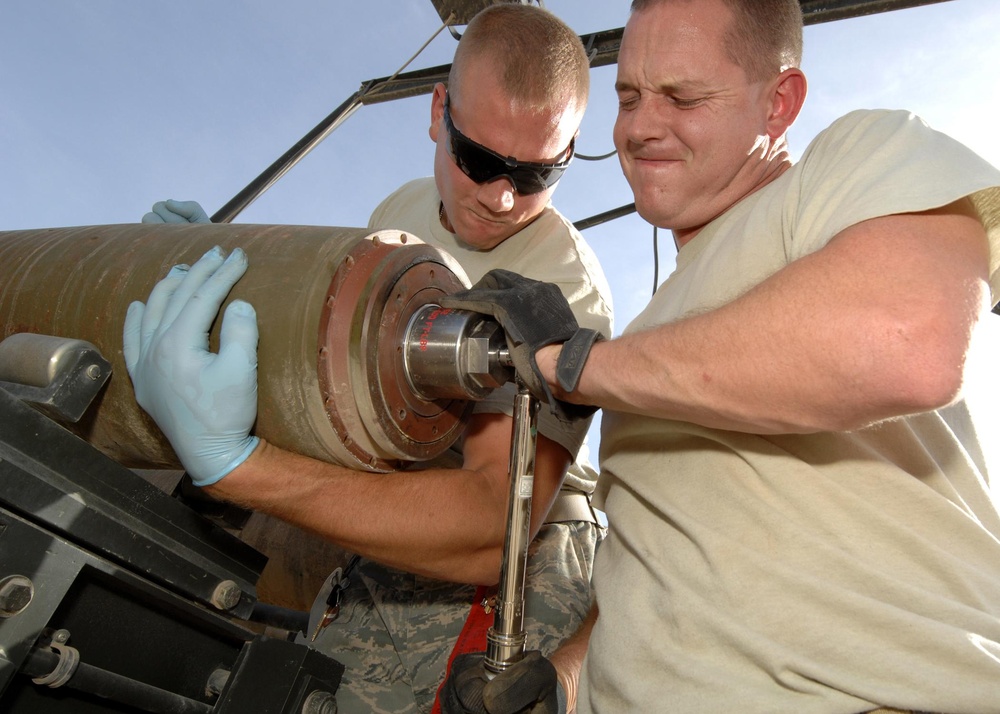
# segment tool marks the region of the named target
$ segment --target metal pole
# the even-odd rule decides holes
[[[636,206],[634,202],[615,209],[609,210],[578,221],[574,222],[574,226],[577,230],[582,231],[586,229],[630,214],[636,211]]]
[[[530,541],[530,522],[536,448],[538,400],[532,396],[525,385],[518,381],[518,391],[514,403],[510,468],[510,489],[507,524],[494,622],[487,634],[487,646],[484,663],[488,675],[502,672],[523,657],[526,635],[523,625],[524,590],[526,575],[527,552]]]
[[[75,670],[61,686],[153,714],[210,714],[214,710],[212,706],[104,669],[78,662]],[[36,646],[31,651],[21,671],[35,679],[51,675],[59,664],[59,654]]]
[[[230,200],[211,217],[213,223],[229,223],[240,213],[294,166],[357,110],[361,105],[361,96],[367,89],[363,87],[344,102]]]

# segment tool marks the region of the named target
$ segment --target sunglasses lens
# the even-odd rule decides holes
[[[509,174],[517,192],[523,195],[529,195],[541,192],[554,184],[558,179],[563,170],[544,171],[548,175],[543,175],[542,171],[531,169],[517,169]]]
[[[572,156],[572,143],[569,152],[570,157],[558,164],[548,165],[529,165],[504,158],[464,136],[452,123],[449,110],[446,103],[444,118],[450,141],[448,143],[449,153],[456,164],[471,180],[478,184],[483,184],[502,177],[508,178],[520,195],[530,195],[542,192],[556,183],[567,166]]]
[[[453,157],[459,167],[476,183],[484,183],[506,172],[507,168],[502,160],[468,141],[464,136],[457,137],[453,135],[451,143],[453,151]]]
[[[534,168],[519,166],[512,167],[495,155],[469,142],[463,137],[452,136],[451,146],[453,159],[459,168],[477,184],[482,184],[503,177],[508,178],[518,193],[525,195],[532,195],[543,191],[555,184],[561,176],[566,167]]]

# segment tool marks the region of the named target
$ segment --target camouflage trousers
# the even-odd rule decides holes
[[[430,712],[452,650],[468,616],[476,588],[412,575],[362,559],[355,569],[343,599],[339,618],[320,632],[313,646],[345,665],[344,677],[337,694],[338,714],[366,714],[380,712],[416,714]],[[525,611],[526,648],[550,653],[566,638],[574,632],[588,612],[591,601],[590,582],[594,555],[601,534],[594,523],[574,522],[544,525],[530,546],[526,576]],[[323,612],[330,585],[329,579],[313,604],[308,632],[312,632]]]

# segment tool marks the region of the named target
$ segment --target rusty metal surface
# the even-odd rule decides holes
[[[350,455],[372,471],[394,470],[399,460],[424,461],[442,453],[441,444],[455,442],[471,404],[452,400],[430,402],[422,399],[410,389],[403,373],[402,339],[410,316],[422,306],[465,287],[463,271],[424,250],[401,250],[413,237],[397,231],[383,231],[360,243],[348,254],[333,279],[321,321],[320,383],[327,400],[329,418]],[[350,398],[351,391],[358,391],[368,396],[365,400]]]
[[[439,270],[434,295],[462,284],[464,274],[451,258],[415,239],[403,244],[398,234],[375,242],[366,229],[301,226],[126,224],[0,232],[0,339],[21,331],[82,339],[94,344],[112,364],[113,374],[107,386],[74,430],[110,457],[135,468],[175,468],[178,461],[160,431],[136,404],[121,352],[121,332],[127,306],[134,300],[146,300],[152,287],[176,263],[192,263],[213,246],[245,249],[251,265],[228,299],[242,298],[255,306],[260,328],[258,434],[278,446],[323,460],[372,471],[393,468],[396,459],[421,460],[445,451],[458,434],[451,404],[441,409],[440,438],[427,440],[428,423],[416,427],[396,419],[390,440],[377,422],[387,411],[365,356],[379,345],[379,333],[368,334],[352,320],[374,318],[397,279],[409,287],[427,278],[424,262]],[[321,346],[330,354],[351,356],[335,390],[325,393],[321,383]],[[338,292],[353,252],[368,254],[374,243],[381,242],[376,258],[368,259],[365,272],[347,270],[358,287],[353,292]],[[385,334],[391,341],[399,314],[388,321]],[[336,423],[339,412],[354,414],[349,424]],[[211,332],[212,349],[217,349],[218,323]],[[331,325],[324,321],[338,309],[350,318],[337,314]],[[406,435],[411,429],[416,437],[412,452]],[[345,304],[355,298],[364,304]]]

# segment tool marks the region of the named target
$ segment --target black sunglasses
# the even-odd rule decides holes
[[[575,137],[570,143],[564,160],[556,163],[539,163],[519,161],[512,157],[505,157],[465,136],[455,126],[451,119],[448,94],[446,95],[444,106],[444,123],[450,139],[447,145],[448,152],[455,163],[471,180],[478,184],[486,183],[501,177],[509,179],[517,193],[527,195],[539,193],[554,185],[569,165],[574,155]]]

